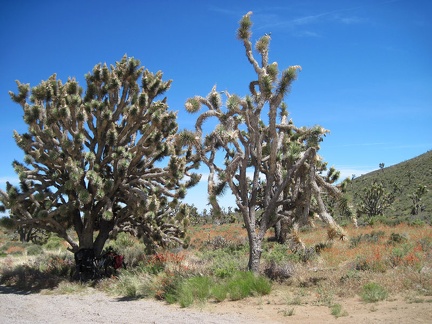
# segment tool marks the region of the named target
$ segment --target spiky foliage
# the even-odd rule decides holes
[[[178,206],[179,200],[184,197],[187,188],[197,183],[200,178],[191,173],[191,169],[197,166],[195,162],[191,163],[178,144],[176,113],[169,111],[165,99],[155,101],[170,88],[171,81],[162,81],[162,72],[152,73],[140,66],[139,60],[125,56],[114,65],[98,64],[86,76],[87,87],[85,94],[75,79],[70,78],[64,84],[54,75],[33,88],[17,81],[18,93],[10,92],[11,99],[21,105],[24,112],[24,120],[28,125],[28,132],[23,134],[14,133],[16,143],[25,153],[24,164],[14,160],[13,164],[26,191],[8,185],[8,192],[0,191],[0,198],[20,226],[38,227],[55,233],[66,240],[74,251],[80,248],[93,248],[98,255],[108,238],[124,230],[142,236],[149,247],[166,246],[172,243],[183,243],[188,216],[187,208]],[[75,228],[79,241],[75,242],[67,231],[71,227]],[[184,176],[189,176],[188,181],[183,181]]]
[[[32,242],[37,244],[41,244],[45,243],[49,236],[49,233],[44,228],[40,228],[31,223],[30,224],[20,223],[20,217],[10,213],[9,217],[5,217],[0,220],[0,224],[6,228],[17,231],[16,232],[19,236],[21,242]],[[22,201],[22,207],[28,211],[35,218],[42,217],[46,214],[45,210],[49,205],[49,200],[42,198],[42,202],[38,204],[34,204],[29,200]],[[22,181],[19,189],[7,183],[6,189],[12,199],[10,201],[13,201],[20,192],[25,193],[32,189],[30,184]],[[3,206],[1,196],[0,193],[0,211],[5,212],[10,207],[9,201],[5,200]]]
[[[220,94],[214,86],[206,98],[197,96],[186,101],[185,108],[191,113],[196,113],[204,106],[207,110],[200,114],[196,121],[195,130],[194,142],[189,145],[195,145],[196,153],[209,168],[208,189],[210,202],[214,212],[220,211],[217,197],[228,186],[234,195],[248,232],[250,249],[249,270],[258,271],[261,253],[261,244],[268,229],[282,222],[289,230],[307,222],[313,204],[322,219],[331,225],[342,235],[342,231],[327,212],[321,196],[322,190],[338,196],[339,191],[329,183],[337,177],[336,171],[332,171],[327,180],[318,173],[327,169],[317,154],[320,142],[328,131],[320,126],[309,127],[297,127],[289,120],[286,105],[283,100],[287,94],[301,67],[296,65],[279,72],[277,63],[268,64],[268,50],[271,36],[266,35],[259,39],[254,48],[261,58],[260,62],[255,59],[251,41],[251,11],[241,19],[237,35],[244,45],[247,58],[258,78],[249,83],[250,94],[243,98],[225,91],[226,101],[224,108]],[[203,134],[203,123],[210,118],[216,118],[218,123],[214,130],[208,134]],[[261,119],[265,112],[268,116],[268,122]]]

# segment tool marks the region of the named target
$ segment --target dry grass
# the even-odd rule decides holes
[[[323,250],[318,257],[307,263],[297,265],[295,274],[288,283],[294,287],[309,289],[316,298],[315,302],[320,302],[331,299],[331,294],[340,297],[352,297],[360,294],[363,286],[371,282],[377,282],[387,290],[391,295],[402,294],[408,294],[432,296],[432,230],[431,226],[419,227],[414,227],[403,224],[393,227],[381,225],[372,227],[363,227],[358,229],[351,227],[346,228],[349,237],[354,240],[359,237],[365,238],[355,245],[348,242],[335,241],[331,247]],[[323,240],[324,230],[313,230],[300,233],[307,246],[313,246]],[[400,242],[395,242],[390,239],[401,237],[407,239]]]
[[[197,226],[191,228],[189,233],[191,237],[191,249],[198,249],[205,248],[208,244],[212,242],[216,239],[220,237],[224,238],[226,242],[233,244],[245,244],[247,241],[247,233],[240,223],[233,224],[227,224],[219,225],[209,224]]]
[[[284,298],[289,301],[289,305],[302,304],[324,305],[332,308],[335,299],[348,298],[361,295],[364,286],[372,282],[379,283],[391,296],[402,295],[409,296],[410,300],[423,300],[423,295],[429,301],[432,295],[432,226],[417,227],[401,224],[394,226],[380,225],[355,228],[349,225],[345,230],[348,236],[348,241],[334,241],[323,249],[318,256],[304,262],[298,262],[293,265],[293,275],[281,283],[274,282],[274,289],[284,291]],[[240,224],[226,224],[221,226],[211,225],[195,228],[192,234],[192,241],[195,249],[206,249],[215,238],[220,237],[233,244],[244,244],[246,237],[245,231]],[[300,232],[300,237],[307,247],[313,247],[321,243],[328,243],[326,227],[309,229]],[[198,259],[192,250],[188,252],[186,259],[191,268],[197,267],[206,268],[209,264]],[[278,246],[273,243],[269,243],[265,253],[270,253]],[[263,272],[269,264],[265,260],[267,255],[263,254],[262,266]],[[286,249],[285,254],[289,255],[293,253]]]

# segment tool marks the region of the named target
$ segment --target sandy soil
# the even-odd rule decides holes
[[[184,309],[153,300],[140,299],[134,300],[112,297],[96,291],[88,291],[83,294],[70,294],[64,295],[37,293],[24,294],[7,287],[0,286],[0,323],[123,323],[186,323],[190,324],[199,323],[309,323],[423,323],[432,323],[432,301],[430,297],[409,303],[405,298],[394,298],[389,301],[369,304],[361,302],[358,298],[353,298],[334,301],[341,304],[346,315],[338,318],[332,315],[329,307],[304,304],[300,305],[288,305],[277,291],[269,296],[250,298],[236,302],[208,303],[202,306]]]

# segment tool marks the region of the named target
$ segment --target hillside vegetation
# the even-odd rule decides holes
[[[395,200],[389,209],[385,212],[385,216],[410,221],[418,219],[426,221],[430,223],[432,219],[432,150],[421,155],[403,162],[371,172],[354,179],[347,189],[347,193],[352,200],[353,205],[357,206],[359,202],[359,195],[365,188],[369,188],[374,181],[381,182],[387,191],[391,192],[395,191]],[[414,193],[420,185],[426,186],[428,190],[421,198],[425,209],[417,215],[411,215],[413,203],[410,195]]]

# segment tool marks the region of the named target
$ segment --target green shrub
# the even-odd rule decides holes
[[[408,241],[408,237],[404,234],[395,233],[391,233],[390,238],[389,236],[388,244],[396,244],[406,242]]]
[[[204,262],[208,264],[208,268],[212,274],[219,278],[227,278],[240,269],[247,263],[247,255],[241,250],[237,251],[233,251],[229,253],[223,249],[219,249],[215,250],[210,250],[201,252],[200,259]]]
[[[196,302],[204,303],[209,299],[213,297],[215,301],[220,302],[228,298],[232,300],[239,300],[254,295],[262,295],[269,294],[271,289],[271,283],[266,277],[258,276],[251,272],[244,272],[238,271],[228,278],[220,279],[217,282],[208,276],[198,276],[185,279],[179,280],[174,288],[169,291],[165,296],[165,300],[170,303],[178,302],[181,307],[187,307]]]
[[[255,275],[254,273],[249,271],[245,272],[238,271],[231,277],[227,283],[228,294],[231,300],[239,300],[255,294],[262,295],[268,294],[271,290],[271,282],[267,278],[260,276]]]
[[[295,262],[307,262],[312,260],[317,257],[317,253],[318,253],[322,250],[331,246],[331,243],[320,243],[315,246],[303,249],[298,249],[293,251],[285,244],[270,244],[265,247],[265,251],[263,254],[263,259],[269,263],[274,262],[278,265],[281,264]]]
[[[361,298],[366,302],[375,302],[379,301],[384,300],[388,297],[388,293],[387,290],[378,284],[373,282],[371,282],[364,285],[361,292]]]
[[[356,270],[348,270],[346,274],[341,277],[340,280],[343,283],[351,280],[355,281],[358,281],[361,277],[358,271]]]
[[[268,279],[262,276],[256,276],[255,279],[253,286],[253,291],[260,295],[268,295],[271,291],[272,284],[271,283]]]
[[[58,276],[65,277],[69,276],[71,270],[74,266],[74,261],[70,253],[63,253],[59,255],[45,254],[40,255],[34,262],[35,266],[43,273]]]
[[[287,245],[283,244],[266,244],[264,247],[264,251],[262,256],[263,260],[267,261],[269,263],[274,262],[275,264],[279,264],[283,263],[287,261],[291,258],[289,255],[289,249]]]
[[[214,285],[211,291],[211,294],[217,302],[221,302],[225,300],[227,298],[228,292],[228,288],[226,285],[222,284],[216,284],[218,285]]]
[[[63,248],[63,246],[62,244],[64,240],[61,238],[55,235],[51,235],[43,246],[45,249],[50,250],[54,250],[58,249]]]
[[[143,243],[138,243],[133,246],[128,247],[124,249],[114,249],[119,253],[124,256],[124,260],[128,267],[136,267],[139,263],[144,261],[146,258],[146,256],[144,252],[145,247]]]
[[[422,251],[426,252],[432,249],[432,237],[424,237],[426,238],[421,238],[418,242],[418,243],[421,247]]]
[[[415,220],[411,220],[407,223],[411,226],[421,227],[425,227],[427,223],[426,222],[426,221],[419,219],[413,219]]]
[[[43,248],[39,245],[32,245],[27,248],[27,255],[33,256],[38,255],[44,254],[44,252]]]
[[[138,243],[134,237],[130,234],[128,233],[122,232],[117,235],[117,236],[115,240],[109,242],[108,246],[114,247],[112,248],[119,251],[122,251],[137,244]]]
[[[122,276],[122,277],[117,286],[118,288],[118,293],[126,297],[135,298],[139,296],[140,296],[139,291],[140,281],[138,277],[136,276]]]
[[[370,243],[377,243],[381,237],[385,236],[385,231],[372,231],[371,233],[365,234],[361,234],[357,236],[350,239],[350,248],[354,248],[363,242]]]
[[[217,260],[215,264],[214,263],[211,269],[214,275],[219,278],[226,278],[231,277],[233,273],[239,269],[239,265],[237,261],[232,259],[225,259],[227,260],[219,259],[221,260]]]
[[[204,303],[210,297],[213,284],[213,282],[211,278],[207,276],[197,276],[185,280],[181,282],[178,289],[177,298],[179,302],[181,307],[187,307],[194,303],[197,299],[200,303]]]
[[[187,307],[188,307],[193,304],[194,300],[194,298],[191,290],[189,290],[185,289],[184,291],[183,289],[177,297],[178,302],[179,301],[180,306],[184,308]]]

